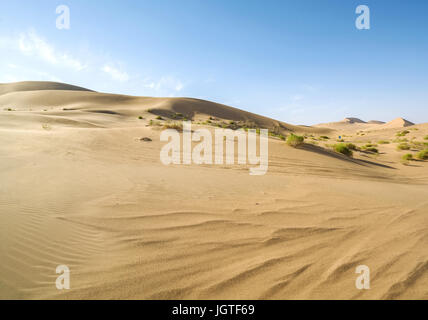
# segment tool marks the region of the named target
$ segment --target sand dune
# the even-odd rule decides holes
[[[315,127],[322,128],[328,128],[334,130],[351,131],[378,130],[394,128],[402,128],[412,126],[416,124],[400,117],[388,122],[387,123],[379,120],[371,120],[366,122],[358,118],[350,118],[345,118],[344,120],[336,122],[326,123],[315,125]]]
[[[61,90],[82,91],[91,91],[91,90],[76,86],[63,83],[51,82],[29,81],[24,82],[10,83],[0,84],[0,95],[12,92],[32,91],[49,90]]]
[[[292,125],[212,102],[187,98],[155,98],[105,94],[56,85],[31,84],[32,90],[12,90],[14,85],[2,85],[4,93],[0,95],[0,263],[0,298],[37,299],[110,299],[428,299],[428,222],[427,213],[428,162],[417,160],[405,166],[399,162],[403,154],[416,151],[396,151],[397,127],[387,127],[357,135],[358,128],[343,138],[359,146],[384,140],[390,143],[378,145],[379,154],[356,150],[352,158],[334,152],[328,147],[341,132],[331,128],[315,128]],[[278,138],[269,138],[269,172],[263,176],[249,176],[247,165],[163,165],[158,158],[163,144],[159,139],[160,131],[149,123],[159,116],[174,122],[174,117],[191,119],[195,128],[216,128],[206,122],[211,117],[223,121],[250,121],[261,127],[280,128],[285,134],[291,131],[307,134],[307,144],[299,148],[291,148]],[[55,288],[56,265],[69,265],[71,272],[71,290],[59,291]],[[355,286],[355,267],[366,264],[371,270],[371,290],[358,290]],[[406,140],[423,142],[428,133],[428,123],[409,127]],[[322,140],[319,135],[329,135],[329,141]],[[153,141],[142,141],[146,136]]]
[[[415,124],[405,119],[401,118],[397,118],[395,119],[382,125],[381,128],[398,128],[407,127],[415,125]]]
[[[211,116],[221,119],[254,123],[258,127],[271,129],[276,128],[281,132],[298,132],[327,133],[331,130],[292,125],[228,106],[204,100],[189,98],[166,98],[136,97],[123,95],[100,93],[65,84],[45,82],[40,83],[36,82],[11,84],[3,84],[0,93],[4,92],[0,97],[0,105],[5,109],[10,109],[18,111],[40,111],[52,113],[56,116],[70,116],[70,111],[93,112],[101,112],[105,109],[106,113],[114,113],[121,116],[135,118],[150,109],[152,115],[170,116],[180,113],[193,120],[206,119]]]

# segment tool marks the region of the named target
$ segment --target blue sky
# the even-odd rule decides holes
[[[44,80],[59,81],[83,86],[98,91],[148,96],[187,96],[216,101],[291,123],[307,125],[339,120],[347,116],[359,117],[365,120],[377,119],[388,121],[400,116],[415,122],[428,122],[428,0],[401,1],[389,0],[364,1],[342,0],[257,1],[187,0],[115,0],[94,0],[26,1],[18,0],[0,2],[0,83],[27,80]],[[355,27],[356,7],[362,3],[370,8],[370,30],[359,30]],[[56,6],[64,4],[70,8],[71,28],[67,30],[56,29]]]

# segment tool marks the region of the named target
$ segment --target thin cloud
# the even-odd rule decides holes
[[[130,77],[129,77],[128,73],[127,73],[116,68],[110,65],[105,64],[101,69],[104,72],[111,76],[112,78],[113,79],[117,81],[124,82],[128,81]]]
[[[158,94],[174,95],[179,92],[185,87],[184,83],[180,80],[172,76],[163,76],[165,77],[161,77],[158,81],[154,81],[146,80],[144,86],[145,87],[153,90]]]
[[[25,55],[30,56],[36,57],[50,64],[59,66],[63,66],[72,69],[76,71],[80,71],[86,68],[87,66],[77,59],[73,57],[67,53],[61,52],[58,50],[51,44],[37,34],[34,30],[30,30],[30,31],[20,34],[18,41],[18,48],[21,53]]]

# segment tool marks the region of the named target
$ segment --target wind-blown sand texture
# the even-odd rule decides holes
[[[360,145],[387,139],[391,143],[378,145],[379,153],[355,152],[353,159],[334,152],[324,144],[333,143],[343,129],[295,126],[216,103],[189,98],[148,98],[99,93],[63,84],[35,82],[0,85],[0,299],[110,299],[428,299],[428,162],[414,160],[407,165],[400,163],[401,156],[410,151],[396,151],[397,127],[376,123],[382,128],[360,134],[347,130],[345,140]],[[185,117],[192,120],[194,127],[215,128],[204,121],[246,121],[259,127],[279,130],[283,134],[294,132],[307,135],[308,143],[300,148],[291,148],[278,138],[269,138],[269,170],[265,176],[250,176],[246,165],[163,165],[158,158],[163,143],[159,141],[160,129],[149,122],[159,116],[164,118]],[[71,290],[58,291],[55,286],[57,265],[68,265],[71,270]],[[368,265],[371,272],[371,290],[358,290],[355,286],[357,265]],[[428,133],[428,123],[408,127],[407,139],[421,142]],[[323,135],[329,136],[330,142],[317,139]],[[141,141],[141,137],[150,137],[152,141]]]

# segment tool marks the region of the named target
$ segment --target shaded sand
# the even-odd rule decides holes
[[[326,133],[332,141],[341,131],[294,126],[218,104],[194,99],[139,98],[71,90],[36,91],[10,92],[0,97],[0,298],[99,299],[321,299],[428,299],[428,162],[416,161],[406,166],[399,162],[403,152],[396,150],[396,129],[390,128],[344,138],[361,146],[369,141],[390,140],[391,144],[379,145],[379,155],[356,151],[353,159],[333,152],[317,136]],[[193,120],[195,128],[212,126],[199,124],[211,117],[232,120],[246,120],[273,127],[279,124],[285,133],[292,130],[314,136],[314,143],[295,150],[276,137],[269,140],[269,172],[263,176],[250,176],[246,165],[185,165],[165,166],[160,163],[159,127],[148,125],[160,113],[169,116],[168,112],[184,114]],[[55,267],[64,264],[71,268],[71,291],[58,291],[55,287]],[[362,291],[355,289],[355,267],[366,264],[371,270],[371,289]],[[406,138],[421,141],[428,133],[428,124],[413,126]],[[150,137],[152,142],[140,141],[141,137]]]

